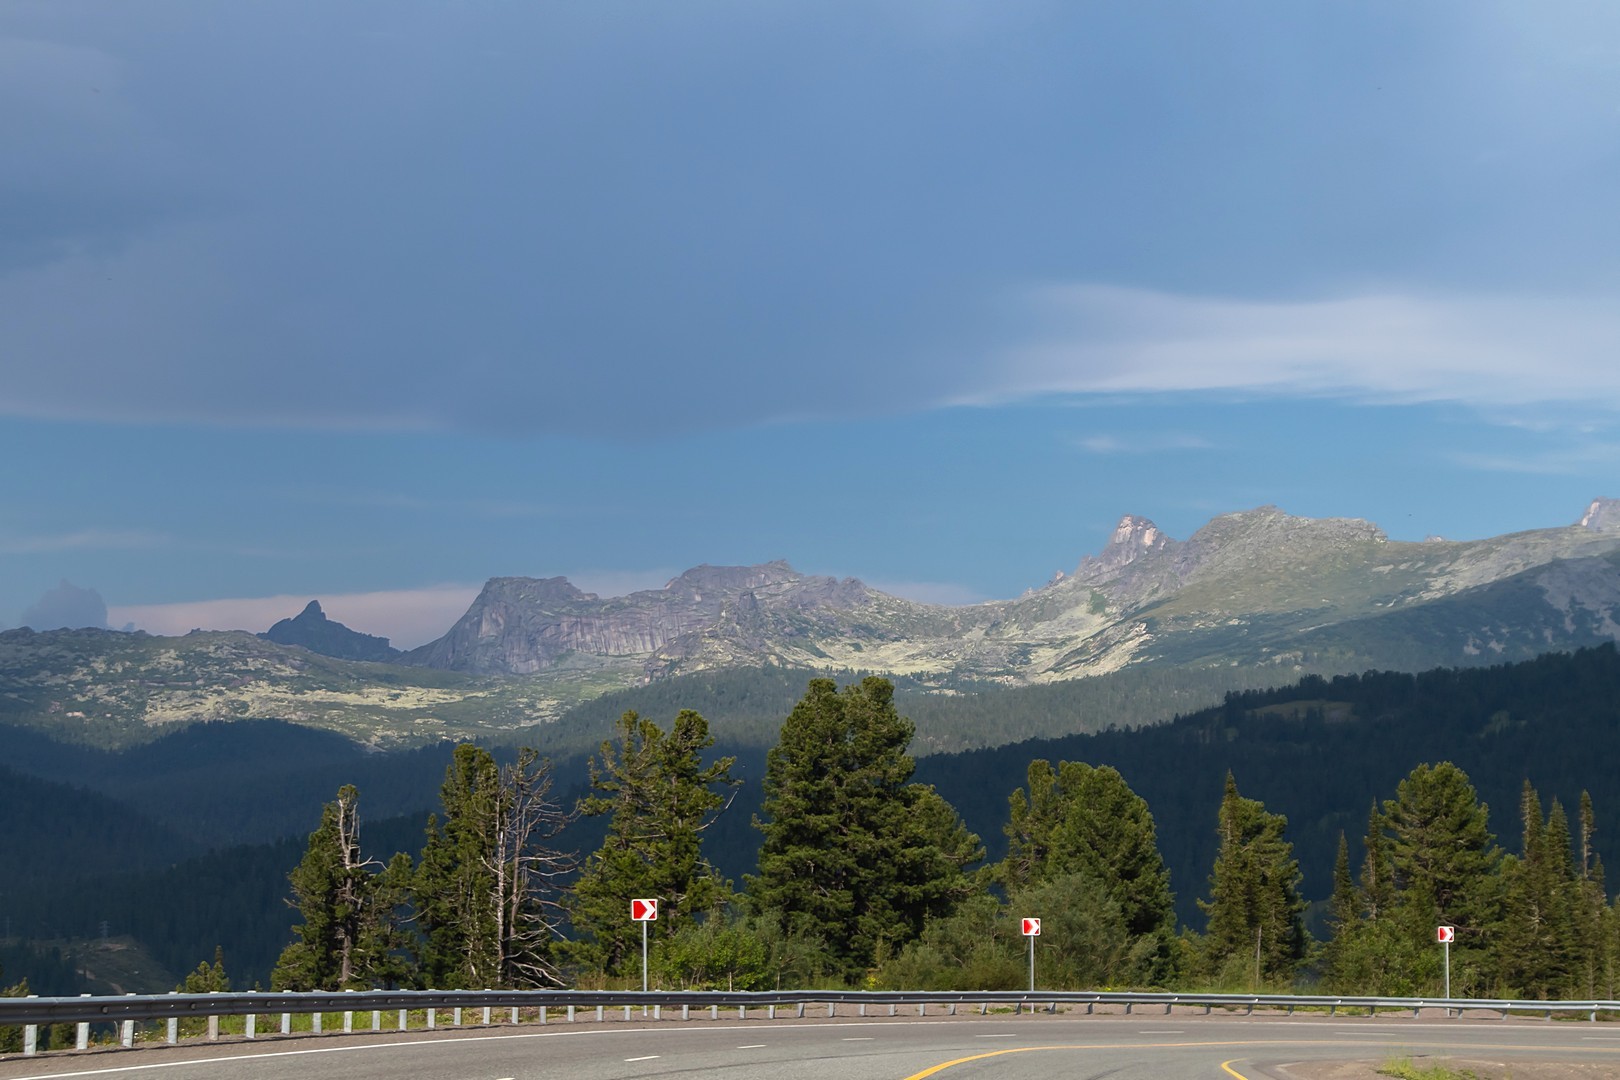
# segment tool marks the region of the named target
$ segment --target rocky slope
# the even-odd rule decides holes
[[[1620,500],[1597,500],[1574,525],[1467,542],[1395,542],[1364,520],[1295,518],[1272,506],[1217,517],[1185,540],[1172,539],[1143,517],[1125,517],[1103,550],[1017,599],[960,607],[929,605],[887,595],[858,581],[803,575],[782,561],[750,567],[697,567],[660,588],[607,599],[584,593],[564,579],[494,578],[445,636],[388,664],[320,656],[320,649],[381,642],[327,621],[316,604],[278,625],[292,646],[243,633],[201,633],[175,638],[94,631],[0,632],[0,723],[52,731],[56,736],[113,746],[199,719],[276,718],[336,730],[370,746],[418,744],[444,738],[503,737],[607,691],[649,684],[673,675],[762,667],[890,674],[918,690],[948,693],[1049,684],[1117,672],[1173,668],[1182,674],[1217,673],[1225,687],[1285,683],[1299,675],[1488,664],[1620,639]]]
[[[1620,602],[1620,501],[1599,499],[1575,525],[1470,542],[1394,542],[1365,520],[1296,518],[1272,506],[1217,517],[1183,542],[1170,538],[1144,517],[1124,517],[1103,551],[1019,599],[962,607],[929,606],[883,594],[857,581],[801,575],[784,561],[749,567],[698,567],[657,589],[605,600],[582,592],[563,579],[494,578],[446,636],[405,656],[408,663],[483,674],[538,674],[576,669],[611,671],[644,680],[698,670],[766,664],[900,673],[944,687],[1045,682],[1113,671],[1132,663],[1160,662],[1294,667],[1312,658],[1349,669],[1390,651],[1379,646],[1379,618],[1391,617],[1391,633],[1405,637],[1414,620],[1429,627],[1411,664],[1463,664],[1517,657],[1615,637]]]

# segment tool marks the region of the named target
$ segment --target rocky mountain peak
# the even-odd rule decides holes
[[[317,600],[311,600],[297,616],[279,621],[259,637],[279,644],[300,646],[312,652],[337,658],[375,662],[391,662],[402,654],[392,647],[387,638],[360,633],[328,618]]]
[[[666,584],[665,590],[700,593],[705,592],[734,592],[754,589],[796,580],[802,577],[785,559],[751,566],[714,566],[706,564],[687,570]]]
[[[1579,521],[1580,526],[1593,531],[1620,531],[1620,499],[1595,498]]]
[[[1174,542],[1148,518],[1126,514],[1119,522],[1101,553],[1083,558],[1076,572],[1077,576],[1084,578],[1096,578],[1116,573],[1146,554],[1166,549]]]

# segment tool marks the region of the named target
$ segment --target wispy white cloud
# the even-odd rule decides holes
[[[128,530],[91,528],[62,533],[25,535],[17,534],[0,534],[0,555],[21,555],[77,551],[137,550],[162,548],[173,546],[173,538],[163,533],[144,530]]]
[[[1183,450],[1211,449],[1214,444],[1204,437],[1189,433],[1144,432],[1121,435],[1102,433],[1074,437],[1074,445],[1089,452],[1102,455],[1147,454]]]
[[[1252,301],[1181,295],[1091,284],[1061,284],[1031,289],[1017,304],[1035,330],[1002,352],[984,370],[981,384],[958,400],[983,404],[1055,393],[1155,393],[1185,391],[1234,391],[1286,395],[1336,396],[1379,403],[1453,402],[1495,408],[1533,403],[1576,402],[1612,410],[1620,407],[1620,309],[1612,299],[1384,292],[1300,301]]]
[[[1595,468],[1620,466],[1620,443],[1604,442],[1589,442],[1576,445],[1547,448],[1518,453],[1484,453],[1458,452],[1447,455],[1453,462],[1464,467],[1481,471],[1533,475],[1580,475],[1589,473]]]

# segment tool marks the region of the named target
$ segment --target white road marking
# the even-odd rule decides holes
[[[1620,1036],[1586,1036],[1581,1038],[1586,1041],[1620,1041]]]
[[[737,1047],[738,1050],[748,1049],[765,1048],[767,1044],[749,1044]]]
[[[874,1037],[846,1037],[841,1041],[874,1041]]]
[[[635,1057],[623,1059],[626,1063],[633,1062],[637,1062],[656,1059],[660,1057],[660,1055],[647,1055],[645,1056]]]
[[[1007,1033],[1003,1034],[981,1034],[974,1036],[977,1038],[1012,1038],[1019,1037],[1019,1035],[1015,1033]]]
[[[1184,1034],[1184,1030],[1170,1030],[1143,1030],[1137,1033],[1147,1035],[1165,1035]]]

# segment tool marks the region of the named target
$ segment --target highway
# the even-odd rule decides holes
[[[0,1080],[82,1077],[181,1080],[620,1080],[667,1077],[766,1078],[773,1080],[1038,1080],[1106,1077],[1110,1080],[1297,1080],[1311,1071],[1297,1062],[1382,1061],[1394,1057],[1452,1054],[1493,1062],[1564,1061],[1582,1064],[1584,1076],[1620,1075],[1620,1025],[1520,1020],[1311,1016],[1239,1018],[1196,1014],[1146,1016],[1062,1014],[1028,1016],[658,1022],[502,1027],[388,1035],[310,1036],[69,1053],[0,1060]]]

